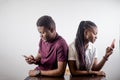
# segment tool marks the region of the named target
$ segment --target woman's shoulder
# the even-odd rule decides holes
[[[69,44],[69,47],[75,47],[75,42],[73,40],[73,42]]]
[[[69,44],[69,49],[75,50],[75,42],[73,40],[73,42]]]

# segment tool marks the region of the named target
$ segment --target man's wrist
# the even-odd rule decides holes
[[[36,76],[37,76],[41,75],[41,71],[40,70],[36,70]]]

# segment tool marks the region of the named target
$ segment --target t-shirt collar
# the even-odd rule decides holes
[[[90,41],[88,44],[88,48],[86,49],[92,49],[91,43],[92,44]]]

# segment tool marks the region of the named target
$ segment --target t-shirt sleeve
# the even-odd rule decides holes
[[[75,51],[72,47],[72,45],[69,46],[68,56],[68,60],[75,60]]]
[[[68,46],[65,44],[61,45],[58,49],[57,54],[57,60],[60,61],[67,61],[68,59]]]

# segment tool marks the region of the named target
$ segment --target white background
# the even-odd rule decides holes
[[[79,24],[81,20],[90,20],[94,22],[98,27],[99,32],[98,33],[98,38],[95,44],[98,50],[98,60],[100,61],[104,55],[106,47],[109,46],[114,38],[116,39],[115,47],[114,52],[104,66],[102,70],[106,72],[107,76],[107,79],[116,80],[120,80],[120,71],[119,73],[120,63],[119,41],[120,29],[120,1],[118,0],[87,0],[37,0],[0,0],[0,80],[22,80],[26,77],[28,76],[28,72],[30,69],[34,69],[35,65],[29,65],[27,64],[22,56],[23,54],[27,55],[31,54],[35,56],[37,54],[38,48],[39,39],[40,39],[38,31],[37,32],[36,22],[38,18],[44,15],[48,15],[52,16],[56,23],[58,35],[59,33],[67,42],[69,44],[74,40],[77,29]]]

